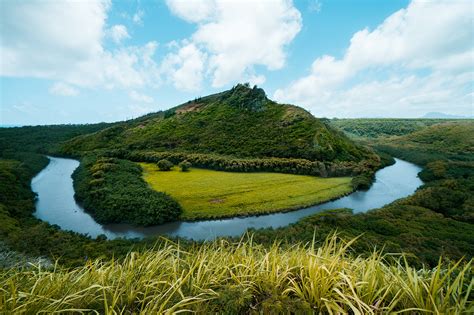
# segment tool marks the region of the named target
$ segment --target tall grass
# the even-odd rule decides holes
[[[69,270],[56,265],[53,269],[45,270],[39,266],[29,269],[8,269],[0,271],[0,308],[2,313],[51,313],[56,312],[122,314],[138,313],[149,314],[194,311],[201,313],[305,313],[310,312],[334,314],[340,313],[375,314],[396,312],[457,314],[474,312],[473,295],[472,261],[452,263],[440,261],[435,269],[415,269],[409,266],[401,256],[397,259],[388,259],[376,252],[368,257],[352,257],[349,248],[353,241],[345,242],[334,235],[318,248],[315,244],[297,245],[288,248],[276,243],[271,248],[253,244],[250,237],[235,244],[224,241],[216,241],[184,250],[177,244],[169,241],[152,250],[139,253],[133,251],[124,260],[90,261],[80,268]]]

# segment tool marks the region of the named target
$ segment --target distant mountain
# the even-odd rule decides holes
[[[470,119],[474,118],[474,117],[454,115],[442,113],[440,112],[430,112],[428,113],[427,113],[423,116],[420,118],[435,119]]]
[[[97,149],[122,149],[130,151],[143,150],[214,154],[234,156],[239,158],[258,157],[299,158],[323,161],[358,161],[373,155],[368,150],[357,145],[340,131],[330,126],[328,120],[315,118],[308,111],[296,106],[279,104],[268,99],[262,89],[240,84],[224,92],[192,100],[166,111],[146,115],[142,117],[124,122],[92,134],[81,136],[68,141],[64,146],[64,152],[68,154],[76,154]]]

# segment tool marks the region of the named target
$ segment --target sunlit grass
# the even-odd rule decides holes
[[[223,241],[217,241],[185,250],[175,243],[165,242],[158,248],[140,253],[132,252],[122,261],[90,261],[80,268],[69,270],[58,266],[53,270],[44,270],[39,267],[31,269],[12,269],[0,271],[0,310],[4,313],[16,314],[20,313],[87,312],[93,311],[103,314],[157,314],[191,310],[201,314],[222,313],[282,313],[367,314],[385,314],[395,312],[450,314],[472,313],[474,309],[472,298],[472,262],[441,263],[433,269],[415,269],[407,265],[403,257],[391,262],[375,252],[367,258],[351,256],[348,250],[351,242],[346,243],[332,235],[321,247],[299,244],[287,249],[278,244],[268,247],[253,244],[250,238],[234,244]]]
[[[160,172],[155,164],[145,163],[140,163],[144,171],[144,178],[155,190],[168,193],[179,202],[184,209],[181,218],[186,219],[208,218],[280,211],[317,204],[345,194],[351,191],[351,178],[347,177],[331,178],[320,178],[312,176],[295,175],[275,173],[235,173],[193,168],[188,172],[181,172],[176,168],[168,172]]]

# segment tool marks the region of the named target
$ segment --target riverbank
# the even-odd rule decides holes
[[[200,245],[183,239],[209,240],[222,235],[239,237],[250,228],[254,240],[264,243],[273,241],[293,243],[310,241],[314,239],[321,241],[336,229],[349,238],[363,234],[355,244],[356,252],[362,254],[370,253],[374,246],[383,247],[391,252],[404,252],[413,253],[410,257],[419,262],[435,264],[440,256],[455,260],[463,256],[470,258],[474,254],[472,225],[454,220],[447,216],[454,211],[465,209],[471,199],[467,198],[464,206],[452,197],[470,190],[468,180],[459,180],[459,184],[452,188],[452,177],[469,177],[468,169],[461,165],[450,163],[441,163],[442,169],[446,166],[446,172],[440,174],[438,164],[427,165],[422,179],[443,176],[444,186],[432,181],[413,194],[421,182],[416,176],[420,168],[399,160],[394,168],[386,168],[379,171],[373,189],[366,192],[357,192],[324,205],[282,214],[278,213],[260,217],[238,218],[195,223],[181,222],[141,230],[125,225],[102,226],[90,219],[91,226],[83,220],[70,220],[71,230],[81,230],[79,234],[34,218],[31,214],[35,211],[34,196],[30,189],[31,177],[41,169],[48,161],[44,156],[30,152],[14,152],[8,155],[4,151],[3,160],[5,167],[0,168],[0,223],[0,233],[3,241],[10,249],[33,256],[43,256],[67,266],[82,265],[85,260],[100,257],[111,257],[122,258],[131,250],[153,247],[161,243],[161,235],[167,235],[182,244]],[[57,190],[67,186],[60,182],[50,188],[51,202],[63,202],[62,193]],[[62,212],[73,210],[82,217],[81,209],[70,208],[67,202],[63,207],[44,209]],[[354,208],[354,214],[326,212],[325,209],[345,208]],[[415,196],[386,205],[388,196],[394,200],[407,195]],[[29,138],[22,142],[14,141],[11,143],[39,143]],[[59,170],[59,177],[68,178],[64,171]],[[60,217],[52,215],[52,222]],[[356,214],[376,208],[364,214]],[[445,217],[442,209],[448,210]],[[458,218],[458,214],[453,213],[452,217]],[[446,149],[451,149],[452,145],[446,145]],[[74,193],[71,189],[71,201]],[[23,145],[24,150],[30,148]]]
[[[272,228],[282,227],[295,222],[302,218],[328,209],[343,208],[352,208],[356,212],[361,212],[380,207],[411,194],[422,184],[417,175],[421,169],[415,165],[401,160],[396,160],[395,164],[380,170],[376,172],[374,184],[366,191],[357,191],[347,196],[315,206],[288,212],[267,214],[258,216],[236,217],[224,219],[189,222],[172,222],[156,226],[144,227],[139,227],[128,224],[114,224],[100,225],[74,201],[74,189],[70,175],[79,164],[77,160],[51,157],[51,163],[32,181],[32,188],[38,195],[35,216],[40,219],[59,226],[63,229],[85,234],[95,237],[103,235],[110,239],[119,238],[141,238],[159,235],[167,235],[173,237],[181,237],[196,240],[210,240],[217,237],[242,235],[247,229]]]

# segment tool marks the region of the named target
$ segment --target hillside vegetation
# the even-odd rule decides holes
[[[466,120],[468,121],[451,122],[440,124],[436,124],[413,133],[404,136],[392,138],[388,141],[378,142],[375,144],[380,148],[389,152],[396,151],[403,156],[413,160],[419,164],[424,165],[435,160],[440,160],[453,162],[460,161],[474,162],[474,120]],[[412,157],[409,155],[417,155]]]
[[[93,134],[77,137],[63,146],[64,153],[73,154],[100,149],[115,149],[184,152],[193,153],[218,154],[237,157],[265,157],[298,158],[323,161],[359,161],[371,155],[367,150],[356,145],[342,133],[334,129],[325,121],[316,118],[303,109],[295,106],[278,104],[268,99],[262,89],[249,87],[244,85],[238,85],[231,90],[197,99],[166,111],[148,115],[139,119],[119,124]]]
[[[98,124],[72,125],[31,126],[8,128],[0,128],[0,156],[3,158],[14,158],[21,153],[57,154],[62,142],[78,136],[93,133],[114,125],[109,123],[100,123]],[[26,154],[17,159],[24,158]]]
[[[184,210],[181,219],[187,220],[245,215],[274,212],[294,209],[319,203],[344,195],[352,191],[351,178],[344,177],[330,178],[321,178],[308,176],[261,172],[257,173],[233,173],[194,168],[187,172],[182,172],[176,169],[166,172],[159,171],[155,164],[147,163],[140,163],[146,182],[155,190],[165,192],[178,201]]]
[[[89,134],[78,136],[61,144],[61,154],[78,157],[113,158],[138,162],[157,162],[166,159],[176,164],[186,161],[200,168],[237,172],[268,172],[331,177],[354,177],[352,188],[369,188],[375,171],[386,162],[369,149],[357,145],[342,133],[331,127],[328,121],[317,119],[303,109],[295,106],[278,104],[268,99],[262,89],[240,84],[227,91],[194,100],[166,111],[147,115],[134,120],[118,123],[108,128]],[[77,192],[78,200],[83,201],[85,208],[98,220],[103,223],[131,222],[142,225],[143,220],[131,220],[127,213],[140,212],[137,217],[143,218],[148,214],[143,207],[131,206],[136,204],[121,197],[111,189],[99,188],[101,174],[91,170],[74,177],[76,181],[82,179]],[[226,211],[227,215],[275,210],[287,208],[275,203],[275,209],[270,209],[273,204],[242,210],[245,205],[260,203],[259,199],[243,202],[238,210]],[[147,188],[138,184],[133,190],[124,185],[120,190],[120,196],[148,195]],[[148,223],[170,221],[176,215],[152,218]],[[303,198],[299,205],[292,201],[290,208],[308,206],[308,200]],[[326,193],[331,198],[339,195],[343,192],[336,187],[334,192]],[[207,211],[203,216],[185,215],[185,218],[214,217]],[[154,213],[176,213],[174,205],[172,209],[161,210]],[[161,192],[167,191],[164,186],[159,186]],[[112,205],[107,211],[103,208],[108,204]],[[164,208],[174,203],[166,202]],[[100,200],[114,201],[105,203]]]
[[[48,164],[48,160],[44,155],[37,153],[44,149],[48,153],[53,153],[59,139],[66,139],[70,136],[90,132],[90,128],[99,128],[103,124],[94,126],[90,125],[78,126],[47,126],[12,128],[0,128],[0,139],[2,143],[0,150],[0,244],[2,263],[2,268],[11,264],[17,264],[30,266],[29,261],[38,261],[38,257],[44,256],[65,265],[76,265],[84,263],[84,257],[110,257],[114,255],[124,256],[137,242],[121,240],[104,242],[102,238],[94,240],[87,236],[71,232],[60,230],[58,226],[50,225],[37,219],[32,215],[35,210],[35,195],[31,190],[31,179]],[[33,133],[33,140],[27,141]],[[41,137],[41,142],[35,142]],[[154,245],[154,240],[150,245]]]
[[[31,178],[48,162],[45,157],[30,151],[13,159],[0,161],[0,218],[1,240],[9,249],[35,256],[46,256],[59,264],[54,269],[37,268],[24,263],[27,268],[0,268],[0,308],[6,313],[68,312],[151,313],[166,311],[192,310],[202,313],[215,313],[225,309],[235,313],[330,313],[387,313],[394,312],[462,314],[473,312],[472,297],[473,279],[471,259],[474,255],[474,226],[469,219],[473,193],[472,178],[474,169],[465,155],[453,151],[449,141],[439,145],[439,150],[432,149],[434,141],[420,142],[407,150],[383,137],[381,143],[395,155],[422,164],[425,168],[420,175],[426,184],[412,196],[368,213],[354,215],[347,209],[321,213],[282,229],[253,231],[251,241],[220,240],[205,244],[178,240],[174,243],[158,238],[140,240],[106,240],[103,236],[95,239],[62,230],[33,218],[34,196],[29,185]],[[344,241],[359,236],[348,250],[340,240],[323,242],[336,228]],[[394,255],[397,251],[406,253],[406,260]],[[383,252],[374,255],[374,247]],[[462,137],[462,142],[469,141],[470,137]],[[441,135],[444,129],[436,126]],[[21,128],[16,132],[21,136]]]
[[[289,243],[310,241],[315,237],[319,239],[323,238],[336,228],[344,237],[351,238],[364,233],[363,237],[355,244],[354,249],[361,253],[365,253],[375,245],[387,252],[402,252],[414,255],[410,257],[412,263],[435,266],[440,256],[457,259],[474,257],[474,167],[472,149],[472,139],[473,121],[460,121],[433,125],[414,133],[399,137],[384,137],[380,135],[379,139],[369,141],[372,145],[397,157],[422,165],[425,169],[418,175],[425,183],[413,195],[395,202],[380,209],[376,209],[363,214],[353,214],[350,209],[344,209],[322,213],[304,219],[287,227],[254,231],[254,240],[262,243],[269,244],[276,240],[285,241]],[[376,130],[384,130],[385,126],[379,126]],[[360,121],[356,119],[353,123]]]
[[[379,119],[375,118],[369,119],[362,119],[335,119],[331,120],[331,125],[343,131],[351,137],[359,139],[370,138],[368,139],[379,138],[384,138],[394,136],[401,136],[422,130],[427,127],[437,124],[453,121],[456,122],[463,122],[467,120],[428,119],[399,119],[383,118]]]
[[[474,311],[474,304],[471,298],[474,283],[471,263],[441,263],[434,269],[414,269],[404,262],[403,258],[385,257],[376,252],[365,258],[352,256],[349,249],[350,244],[331,237],[320,247],[313,243],[306,245],[297,244],[290,248],[283,248],[277,244],[267,247],[257,246],[250,240],[234,244],[218,241],[185,250],[175,243],[167,243],[152,251],[132,252],[122,261],[109,260],[88,262],[84,267],[71,270],[59,267],[52,270],[44,270],[39,267],[31,270],[0,270],[0,304],[4,312],[15,313],[38,313],[83,312],[149,314],[167,314],[192,311],[200,314],[227,313],[232,314],[253,313],[258,314],[295,313],[348,314],[385,314],[395,312],[453,314],[469,313]]]

